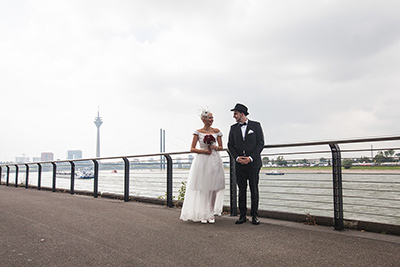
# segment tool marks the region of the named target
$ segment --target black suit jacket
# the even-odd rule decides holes
[[[241,128],[238,122],[231,126],[229,134],[228,147],[229,151],[235,160],[239,156],[250,156],[253,160],[251,164],[255,167],[259,168],[262,166],[261,153],[263,149],[264,145],[264,137],[261,125],[259,122],[253,121],[248,120],[248,123],[245,136],[245,140],[243,140]]]

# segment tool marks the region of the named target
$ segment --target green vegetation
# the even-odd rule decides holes
[[[343,158],[341,164],[344,169],[371,169],[374,167],[381,170],[386,169],[400,169],[399,160],[400,154],[395,154],[395,150],[391,149],[384,151],[378,151],[374,157],[369,157],[363,156],[359,158]],[[288,167],[292,169],[297,168],[318,169],[323,170],[327,168],[331,169],[331,159],[322,157],[318,160],[313,159],[313,160],[302,159],[292,160],[287,160],[282,156],[277,156],[277,158],[275,159],[267,157],[262,157],[262,162],[265,170],[277,168],[277,167],[282,168]]]
[[[351,159],[344,159],[342,162],[342,167],[345,169],[349,169],[351,168],[354,161]]]
[[[187,183],[186,181],[182,181],[181,186],[181,187],[178,191],[178,196],[177,200],[180,201],[184,201],[184,199],[186,191],[186,183]],[[167,198],[167,191],[164,196],[159,196],[158,199],[161,199],[166,200]],[[173,197],[174,200],[175,198],[175,196],[171,196]]]
[[[186,190],[186,183],[188,182],[184,181],[181,183],[181,187],[178,191],[179,195],[178,193],[178,201],[184,201]]]
[[[400,166],[352,166],[351,169],[358,170],[400,170]]]

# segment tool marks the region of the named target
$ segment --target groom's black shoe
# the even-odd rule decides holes
[[[242,216],[242,215],[236,220],[235,224],[241,224],[246,222],[247,220],[246,216]]]
[[[259,219],[255,216],[253,216],[252,219],[252,224],[257,225],[261,224],[260,223]]]

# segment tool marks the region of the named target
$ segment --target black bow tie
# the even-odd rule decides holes
[[[246,121],[245,123],[241,124],[240,123],[240,127],[247,125]]]

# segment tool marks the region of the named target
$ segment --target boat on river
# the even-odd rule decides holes
[[[75,178],[78,179],[93,179],[94,177],[94,172],[90,169],[82,169],[84,170],[79,170],[76,172],[75,173]],[[71,172],[57,172],[57,176],[61,178],[70,178],[71,176]]]
[[[268,175],[284,175],[284,173],[278,170],[273,170],[264,174]]]
[[[90,169],[86,169],[79,171],[77,174],[77,178],[80,179],[93,179],[94,177],[94,172]]]

